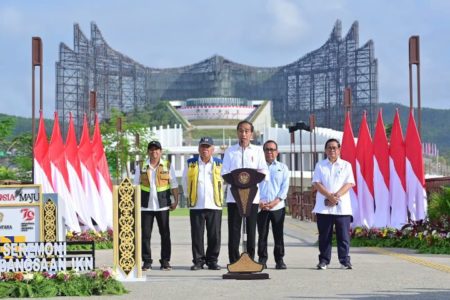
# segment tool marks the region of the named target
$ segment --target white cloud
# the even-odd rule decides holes
[[[267,9],[269,14],[272,18],[274,23],[271,25],[270,29],[272,38],[277,42],[284,44],[289,44],[298,41],[301,37],[305,35],[309,28],[308,24],[304,19],[301,12],[294,2],[289,0],[269,0],[267,3]]]

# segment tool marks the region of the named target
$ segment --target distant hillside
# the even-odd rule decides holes
[[[442,155],[450,156],[450,109],[440,109],[422,108],[422,141],[425,142],[436,143]],[[409,107],[396,103],[379,103],[379,107],[383,109],[383,118],[385,125],[393,123],[395,112],[398,108],[403,131],[405,135],[409,114]],[[417,124],[417,111],[415,116]]]
[[[437,144],[441,154],[450,158],[450,109],[440,109],[422,108],[422,138],[423,142],[428,142]],[[405,135],[409,112],[409,107],[396,103],[379,103],[379,107],[383,109],[383,117],[385,125],[394,123],[393,122],[396,109],[399,109],[400,117],[403,129]],[[13,135],[16,136],[24,132],[31,132],[31,118],[29,118],[10,116],[16,119],[16,126]],[[47,134],[50,135],[52,130],[53,120],[45,120]],[[0,114],[0,119],[7,117],[9,115]],[[159,124],[165,126],[166,124]]]
[[[11,117],[15,119],[15,127],[11,138],[13,138],[23,133],[31,133],[32,127],[32,123],[31,118],[20,117],[16,116],[12,116],[0,113],[0,120],[9,117]],[[53,120],[46,119],[44,120],[46,129],[47,135],[50,135],[51,133],[52,128],[53,124]],[[37,115],[36,118],[36,130],[38,129],[39,115]]]

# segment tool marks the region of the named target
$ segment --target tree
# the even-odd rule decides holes
[[[27,182],[32,182],[31,173],[32,175],[33,162],[32,135],[29,133],[24,133],[14,138],[11,147],[13,147],[17,150],[13,159],[14,164],[17,166],[17,171],[16,175],[19,180]]]
[[[8,146],[9,148],[9,144],[11,141],[11,135],[15,125],[15,119],[11,117],[6,117],[1,119],[0,120],[0,151],[4,151],[6,153]]]
[[[3,180],[7,179],[14,180],[19,180],[27,182],[31,182],[32,180],[31,176],[32,164],[32,138],[30,133],[22,133],[14,137],[14,130],[17,123],[16,118],[10,117],[5,117],[0,120],[0,152],[5,156],[1,158],[2,160],[2,168],[0,171],[0,179]]]
[[[120,180],[124,171],[127,173],[127,177],[129,177],[127,166],[127,162],[134,162],[136,154],[142,157],[146,154],[146,144],[141,142],[138,149],[134,143],[136,134],[140,136],[140,140],[148,140],[153,138],[152,134],[149,130],[148,126],[141,119],[137,118],[133,115],[128,116],[114,108],[111,112],[111,117],[101,123],[101,129],[103,142],[106,156],[112,177]],[[117,125],[119,117],[121,120],[122,127],[120,133],[118,130]]]

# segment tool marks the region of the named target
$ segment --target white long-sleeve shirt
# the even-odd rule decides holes
[[[222,175],[230,173],[235,169],[244,168],[250,168],[255,169],[260,172],[266,174],[265,180],[268,180],[268,168],[262,147],[250,144],[247,148],[242,148],[238,143],[229,147],[225,152],[224,156],[222,169],[221,173]],[[227,192],[226,203],[235,203],[235,200],[232,194],[230,189],[230,185],[228,185]],[[258,204],[260,200],[259,188],[258,191],[253,201],[254,204]]]

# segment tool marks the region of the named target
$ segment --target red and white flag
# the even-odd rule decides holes
[[[72,114],[70,113],[69,125],[66,139],[65,150],[67,161],[67,167],[73,202],[79,218],[82,223],[91,229],[96,230],[91,220],[90,209],[88,201],[82,182],[82,176],[79,158],[78,155],[78,147],[77,145],[75,129],[73,121]]]
[[[373,226],[374,219],[373,174],[373,146],[366,118],[366,114],[364,111],[360,127],[356,149],[356,172],[357,176],[359,208],[361,221],[362,225],[368,228]]]
[[[356,148],[353,131],[351,126],[350,113],[347,111],[344,127],[341,149],[341,158],[349,162],[352,166],[353,173],[356,183]],[[353,219],[352,226],[354,227],[362,225],[360,215],[357,194],[357,183],[353,188],[349,190],[351,200],[352,208],[352,213]]]
[[[64,217],[66,226],[73,231],[79,232],[81,231],[72,198],[71,193],[68,173],[67,169],[65,151],[59,124],[58,114],[55,111],[53,131],[49,147],[49,156],[51,164],[53,186],[56,193],[58,193],[58,204],[61,204],[63,217]]]
[[[391,227],[399,229],[404,225],[408,223],[407,211],[406,194],[405,171],[405,144],[403,140],[402,130],[398,110],[395,115],[391,133],[389,153],[390,157],[390,185],[389,187],[391,203]]]
[[[103,201],[101,200],[98,188],[95,163],[94,163],[92,151],[92,147],[89,136],[89,131],[86,116],[84,116],[83,128],[78,151],[78,155],[80,159],[80,164],[84,189],[88,198],[92,216],[101,231],[105,231],[107,228],[107,222],[105,213],[106,209],[103,204]]]
[[[375,133],[373,141],[374,157],[374,192],[375,204],[374,227],[388,227],[390,224],[390,205],[389,182],[389,147],[387,138],[382,117],[382,112],[380,108],[378,116]]]
[[[34,147],[34,184],[41,184],[42,188],[42,193],[55,193],[52,185],[52,178],[50,160],[48,156],[48,150],[49,146],[45,128],[42,110],[40,116],[38,132]]]
[[[100,129],[99,123],[97,114],[95,118],[95,123],[94,132],[92,140],[92,148],[94,160],[96,164],[97,178],[99,186],[99,192],[102,200],[106,209],[105,214],[108,227],[113,228],[113,222],[112,218],[113,214],[112,182],[111,181],[108,164],[104,150]]]
[[[406,189],[408,208],[411,220],[415,221],[424,219],[427,212],[427,198],[425,186],[424,171],[421,142],[414,118],[413,112],[411,109],[408,123],[405,141],[406,151]]]

